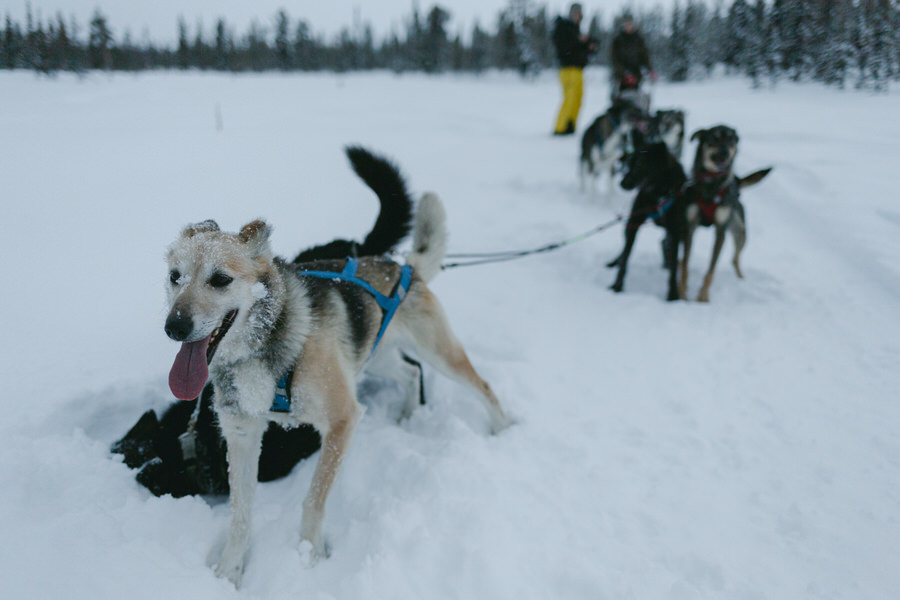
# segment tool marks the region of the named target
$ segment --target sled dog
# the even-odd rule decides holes
[[[685,136],[685,113],[681,110],[669,109],[671,110],[657,110],[653,117],[651,124],[651,132],[655,140],[659,140],[665,143],[670,153],[680,161],[683,151],[683,144]]]
[[[581,152],[579,162],[579,178],[580,190],[584,191],[589,177],[590,195],[595,196],[597,180],[604,172],[609,174],[607,194],[607,199],[613,195],[616,162],[626,153],[629,142],[628,137],[636,122],[640,121],[646,115],[631,102],[620,101],[615,103],[603,114],[596,118],[583,134],[581,142]]]
[[[357,375],[367,369],[396,379],[409,391],[404,412],[411,412],[416,403],[419,380],[399,358],[400,349],[409,349],[447,376],[470,387],[482,401],[495,433],[510,424],[491,388],[474,370],[463,348],[451,330],[440,303],[426,284],[439,272],[446,245],[445,213],[437,195],[427,194],[419,201],[413,224],[413,248],[404,267],[380,256],[296,265],[274,256],[269,244],[271,227],[262,220],[251,221],[237,233],[225,233],[211,220],[187,226],[168,250],[168,315],[165,325],[166,335],[181,344],[169,375],[170,390],[180,399],[197,398],[209,377],[214,385],[214,407],[227,447],[232,518],[227,538],[215,571],[239,587],[250,542],[251,512],[263,433],[271,420],[288,427],[309,423],[322,434],[322,447],[309,491],[304,501],[299,537],[310,544],[314,559],[327,554],[322,528],[326,502],[362,410],[355,396]]]
[[[679,283],[679,296],[686,299],[689,260],[694,232],[697,226],[715,226],[715,239],[711,260],[697,299],[701,302],[709,302],[709,292],[718,258],[723,246],[726,232],[731,231],[735,245],[733,264],[738,277],[743,278],[739,261],[741,252],[746,242],[746,220],[744,207],[740,200],[740,190],[760,182],[770,171],[772,167],[757,171],[745,177],[737,177],[732,170],[738,147],[739,138],[735,129],[725,125],[719,125],[706,129],[700,129],[692,134],[691,141],[699,140],[692,169],[691,179],[685,191],[687,204],[686,208],[687,228],[684,241],[684,254],[681,264],[681,277]]]
[[[228,494],[227,462],[225,444],[215,419],[212,384],[207,384],[197,402],[175,402],[159,418],[154,410],[147,410],[125,436],[112,445],[112,452],[122,454],[125,463],[131,468],[138,469],[136,480],[157,496],[168,494],[177,497],[198,494]],[[411,229],[413,217],[413,202],[399,169],[391,162],[360,147],[346,147],[346,154],[355,172],[377,196],[380,204],[379,214],[372,229],[362,241],[339,239],[304,250],[293,259],[294,263],[359,256],[383,255],[394,251]],[[287,475],[299,461],[315,453],[320,447],[320,435],[309,425],[285,428],[271,421],[263,437],[258,476],[259,481],[270,481]],[[421,364],[405,354],[402,359],[413,369],[418,369],[421,379]],[[424,392],[419,401],[424,405]]]
[[[641,148],[632,155],[626,173],[621,182],[621,187],[626,190],[639,189],[624,227],[625,245],[619,256],[606,265],[610,268],[618,267],[616,279],[609,289],[620,293],[624,288],[624,283],[629,257],[636,239],[638,230],[646,220],[651,219],[666,231],[663,247],[664,266],[669,270],[667,301],[679,299],[677,284],[677,264],[679,247],[684,237],[685,215],[683,188],[687,180],[684,170],[676,157],[672,155],[665,142],[660,141],[644,144],[639,133],[635,131],[636,145]]]

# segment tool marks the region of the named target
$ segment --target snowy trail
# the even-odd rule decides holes
[[[727,241],[708,304],[665,302],[658,229],[647,225],[639,234],[623,295],[608,291],[614,273],[602,266],[622,248],[621,227],[558,251],[511,262],[445,271],[432,284],[477,368],[493,387],[518,424],[491,438],[482,409],[466,391],[428,370],[429,404],[399,425],[396,389],[369,380],[361,386],[367,408],[328,506],[325,527],[333,555],[310,570],[296,542],[301,505],[315,465],[307,460],[285,479],[258,487],[252,554],[240,592],[214,577],[207,565],[229,519],[222,500],[153,498],[106,449],[147,408],[161,409],[170,402],[165,378],[174,350],[162,334],[163,251],[184,223],[214,217],[229,230],[262,215],[274,224],[273,244],[282,255],[336,236],[353,237],[369,230],[376,204],[348,171],[340,146],[360,142],[397,159],[415,191],[437,190],[447,206],[453,253],[536,247],[581,233],[628,207],[628,195],[592,202],[576,190],[577,140],[548,136],[559,93],[552,72],[531,83],[512,77],[398,77],[391,74],[227,77],[196,74],[45,80],[4,72],[0,100],[0,134],[24,142],[1,150],[11,223],[0,242],[10,282],[0,323],[8,339],[1,367],[5,414],[0,420],[0,526],[10,542],[0,547],[0,575],[16,597],[43,598],[505,598],[690,598],[891,600],[899,596],[900,422],[899,210],[895,207],[900,130],[897,95],[874,97],[800,85],[760,91],[729,79],[653,88],[656,107],[684,106],[690,130],[720,122],[735,125],[741,136],[739,172],[774,164],[773,175],[744,193],[750,227],[743,282],[734,275]],[[698,232],[690,271],[695,295],[713,244],[709,230]],[[604,110],[604,73],[588,73],[584,120]],[[214,130],[214,106],[221,104],[225,130]]]

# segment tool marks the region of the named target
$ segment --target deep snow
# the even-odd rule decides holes
[[[900,99],[798,85],[753,92],[742,79],[655,86],[654,105],[687,109],[690,130],[724,121],[740,132],[739,173],[774,164],[773,175],[744,194],[750,228],[742,282],[731,271],[729,241],[707,304],[665,302],[658,229],[641,230],[623,295],[607,290],[614,274],[601,266],[621,248],[620,227],[560,251],[507,263],[443,272],[433,284],[472,359],[518,424],[491,438],[481,407],[467,391],[428,371],[429,404],[400,426],[396,389],[364,383],[366,411],[330,500],[324,526],[333,555],[308,569],[298,549],[299,515],[314,463],[302,463],[288,478],[258,487],[252,553],[240,592],[213,576],[208,559],[228,524],[228,506],[222,500],[154,498],[107,448],[148,407],[162,408],[171,401],[165,378],[177,348],[164,336],[164,250],[185,223],[213,217],[231,231],[259,215],[274,224],[273,246],[283,255],[335,237],[362,237],[374,220],[378,203],[351,172],[340,148],[361,142],[398,160],[415,191],[437,190],[447,205],[452,251],[519,249],[564,239],[606,221],[629,202],[626,194],[589,202],[575,180],[578,140],[550,137],[559,95],[553,72],[529,83],[512,76],[276,75],[150,74],[44,79],[22,72],[0,74],[0,171],[3,181],[3,303],[0,315],[3,410],[0,426],[0,576],[8,598],[535,598],[895,599],[900,596],[900,412],[899,209]],[[603,109],[607,91],[602,72],[589,72],[581,126]],[[712,242],[705,230],[696,236],[691,293],[696,294]]]

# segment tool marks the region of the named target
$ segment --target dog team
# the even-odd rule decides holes
[[[225,232],[213,220],[187,225],[168,249],[166,336],[180,343],[169,374],[169,388],[178,399],[196,402],[175,404],[159,420],[151,410],[112,448],[132,467],[141,467],[137,480],[157,494],[229,493],[232,521],[214,573],[240,587],[251,541],[252,508],[256,483],[285,476],[299,460],[320,451],[311,484],[303,504],[299,538],[310,547],[313,561],[328,555],[323,526],[327,500],[363,410],[357,399],[357,382],[364,373],[395,380],[405,393],[404,419],[425,399],[420,358],[446,376],[468,387],[481,401],[493,434],[512,424],[489,384],[476,372],[428,283],[440,272],[446,249],[446,217],[439,196],[427,192],[415,204],[396,165],[357,146],[346,151],[355,172],[378,196],[382,208],[370,234],[360,243],[343,239],[302,251],[292,261],[274,255],[268,241],[273,228],[263,220],[252,220],[235,233]],[[715,227],[714,252],[697,300],[708,301],[715,267],[728,230],[735,241],[734,267],[741,278],[740,253],[746,241],[746,216],[739,192],[768,175],[769,168],[741,178],[732,173],[739,139],[735,130],[722,124],[695,132],[690,139],[699,143],[689,177],[680,164],[686,115],[680,110],[648,112],[646,104],[622,94],[583,133],[579,163],[582,186],[606,172],[611,183],[621,168],[623,189],[638,191],[625,226],[625,247],[608,266],[619,269],[612,290],[621,292],[638,227],[649,218],[666,230],[662,256],[668,273],[668,300],[685,299],[693,233],[697,226]],[[411,231],[412,250],[401,265],[388,256]]]

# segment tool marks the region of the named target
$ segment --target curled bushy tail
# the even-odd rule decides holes
[[[356,174],[374,191],[380,202],[380,212],[372,229],[361,244],[351,240],[339,239],[301,251],[293,260],[294,264],[331,259],[340,259],[350,256],[376,256],[392,252],[410,231],[412,219],[413,202],[406,188],[405,182],[398,168],[385,158],[378,156],[359,146],[346,147],[346,153]]]
[[[413,202],[406,188],[405,182],[398,168],[385,158],[378,156],[359,146],[346,147],[346,153],[356,174],[375,192],[381,204],[381,210],[373,228],[359,247],[359,256],[379,255],[392,251],[395,245],[409,233]]]
[[[442,203],[435,193],[425,193],[419,202],[413,224],[413,250],[407,258],[408,264],[412,265],[420,277],[427,282],[433,279],[440,270],[446,250],[447,237],[446,216]]]

